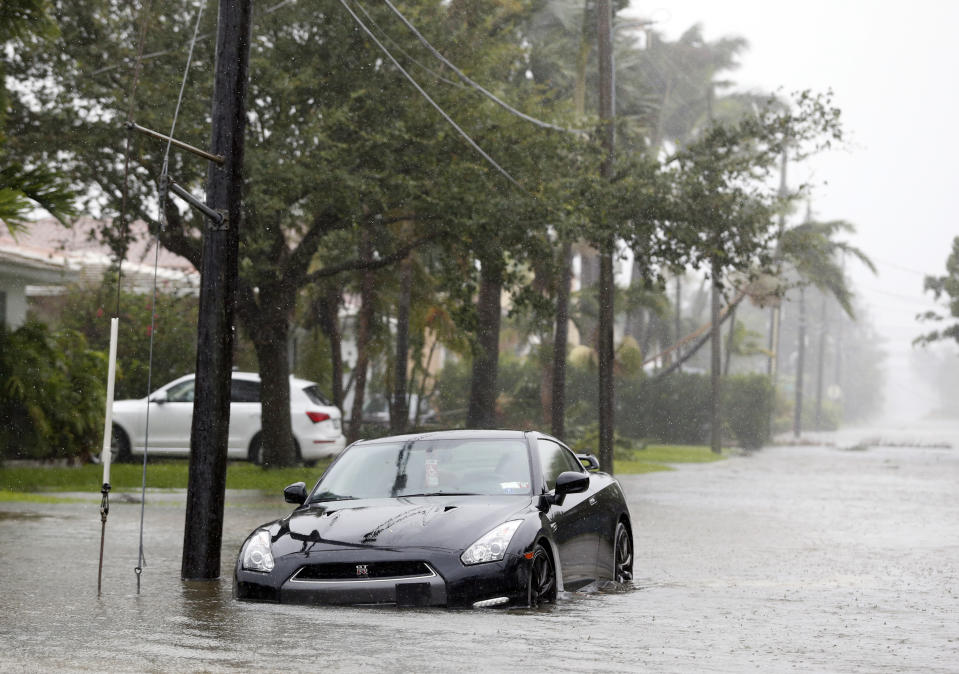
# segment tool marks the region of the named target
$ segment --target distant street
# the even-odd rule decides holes
[[[58,505],[0,503],[0,635],[7,646],[0,654],[0,671],[349,671],[423,672],[516,670],[701,672],[784,671],[833,672],[959,672],[959,445],[946,449],[950,428],[889,431],[883,443],[910,442],[924,446],[863,447],[856,432],[841,435],[837,446],[778,447],[717,463],[679,466],[676,471],[621,478],[631,502],[637,547],[636,591],[567,595],[556,606],[540,611],[469,611],[320,608],[238,604],[232,600],[229,569],[241,540],[251,528],[288,510],[281,498],[229,492],[221,582],[183,584],[178,580],[183,528],[183,493],[167,492],[149,495],[144,545],[148,562],[140,597],[134,593],[139,507],[116,499],[108,527],[104,597],[95,599],[99,521],[96,502]]]

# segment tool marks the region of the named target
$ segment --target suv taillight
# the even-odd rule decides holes
[[[307,411],[306,413],[307,415],[313,423],[318,423],[330,419],[330,415],[323,412],[313,411]]]

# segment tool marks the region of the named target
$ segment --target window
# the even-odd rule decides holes
[[[541,467],[548,490],[553,490],[558,476],[563,472],[570,471],[583,473],[583,467],[570,450],[556,442],[544,439],[539,439],[538,444]]]
[[[319,405],[329,406],[330,402],[325,398],[316,385],[311,385],[303,388],[303,391],[312,402]]]
[[[167,402],[194,402],[195,382],[194,378],[175,385],[167,389]]]
[[[260,383],[256,381],[233,379],[231,382],[231,403],[260,403]]]

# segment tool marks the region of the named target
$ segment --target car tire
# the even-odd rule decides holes
[[[257,433],[251,441],[248,453],[248,460],[255,465],[259,466],[263,465],[263,448],[261,438],[261,434]]]
[[[541,544],[537,544],[534,549],[530,564],[527,594],[527,603],[530,608],[537,608],[545,603],[551,603],[555,601],[557,594],[557,584],[554,564],[551,556]]]
[[[132,459],[130,444],[128,437],[121,427],[112,424],[111,443],[111,462],[116,463],[129,463]]]
[[[625,522],[621,520],[617,524],[614,534],[614,554],[613,565],[614,575],[613,580],[618,583],[627,584],[631,582],[633,578],[633,549],[632,540],[629,531]]]

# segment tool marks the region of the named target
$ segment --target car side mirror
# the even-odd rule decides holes
[[[597,458],[591,454],[580,453],[576,455],[577,458],[586,469],[591,472],[595,472],[600,470],[600,464]]]
[[[168,402],[167,391],[159,391],[150,396],[150,402],[153,402],[159,405],[161,405]]]
[[[544,512],[548,510],[551,505],[563,505],[567,494],[584,492],[588,488],[589,482],[589,475],[573,471],[565,471],[557,477],[554,492],[540,495],[539,508]]]
[[[286,502],[298,505],[303,505],[307,498],[307,493],[304,482],[296,482],[284,488],[283,494]]]
[[[567,471],[562,473],[557,477],[555,491],[558,496],[573,493],[580,493],[586,491],[589,485],[589,475],[573,471]]]

